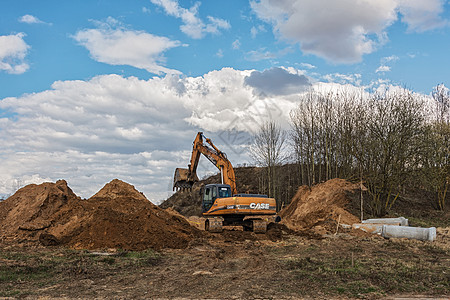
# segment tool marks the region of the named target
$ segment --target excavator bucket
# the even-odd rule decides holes
[[[187,189],[191,189],[194,183],[200,180],[198,178],[195,174],[194,180],[189,179],[189,169],[180,168],[176,168],[174,176],[173,190],[178,190],[183,189],[181,190]]]

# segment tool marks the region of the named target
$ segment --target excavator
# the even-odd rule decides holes
[[[193,143],[193,148],[190,163],[187,168],[176,168],[174,176],[174,181],[173,190],[181,190],[192,189],[194,183],[199,181],[198,177],[196,173],[200,157],[202,154],[220,170],[221,178],[221,183],[213,184],[207,184],[201,188],[202,206],[202,213],[205,218],[205,230],[212,232],[223,232],[223,226],[242,226],[244,230],[259,233],[265,233],[267,229],[267,224],[271,221],[278,222],[282,219],[276,215],[276,200],[265,195],[253,194],[240,194],[237,192],[236,185],[235,173],[231,163],[228,159],[226,154],[218,149],[209,138],[205,137],[202,132],[199,131]]]

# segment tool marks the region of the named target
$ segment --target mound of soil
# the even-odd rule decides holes
[[[89,199],[83,201],[73,193],[65,181],[28,186],[21,189],[12,196],[0,204],[0,224],[2,228],[0,235],[2,239],[21,241],[39,241],[45,245],[65,245],[79,249],[119,248],[129,250],[141,250],[149,248],[159,249],[164,248],[182,248],[187,247],[191,239],[203,235],[200,231],[189,224],[185,219],[165,211],[151,203],[146,197],[131,185],[116,179],[106,185],[97,193]]]
[[[301,186],[293,198],[290,204],[278,213],[282,218],[281,222],[293,230],[300,231],[311,229],[316,232],[321,234],[336,231],[337,223],[350,225],[359,222],[359,219],[348,211],[347,206],[351,203],[348,194],[359,190],[359,184],[354,184],[342,179],[333,179],[323,183],[311,187],[307,186]]]
[[[54,217],[63,207],[72,205],[73,203],[81,200],[67,185],[66,181],[60,180],[55,183],[44,183],[40,185],[31,184],[20,189],[13,195],[0,203],[0,221],[1,227],[0,236],[5,237],[16,238],[29,236],[31,239],[35,238],[35,232],[51,227],[54,223]]]

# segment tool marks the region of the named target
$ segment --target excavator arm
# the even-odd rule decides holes
[[[187,169],[181,168],[177,168],[175,171],[173,189],[188,189],[192,188],[193,184],[199,180],[196,173],[201,153],[220,170],[221,174],[222,183],[230,185],[233,194],[237,194],[234,169],[233,168],[225,153],[221,151],[214,145],[210,139],[205,137],[202,132],[199,131],[193,143],[193,148],[190,163]]]

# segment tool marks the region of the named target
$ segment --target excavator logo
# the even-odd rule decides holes
[[[261,210],[266,209],[268,210],[269,208],[269,203],[251,203],[250,206],[251,209]]]

